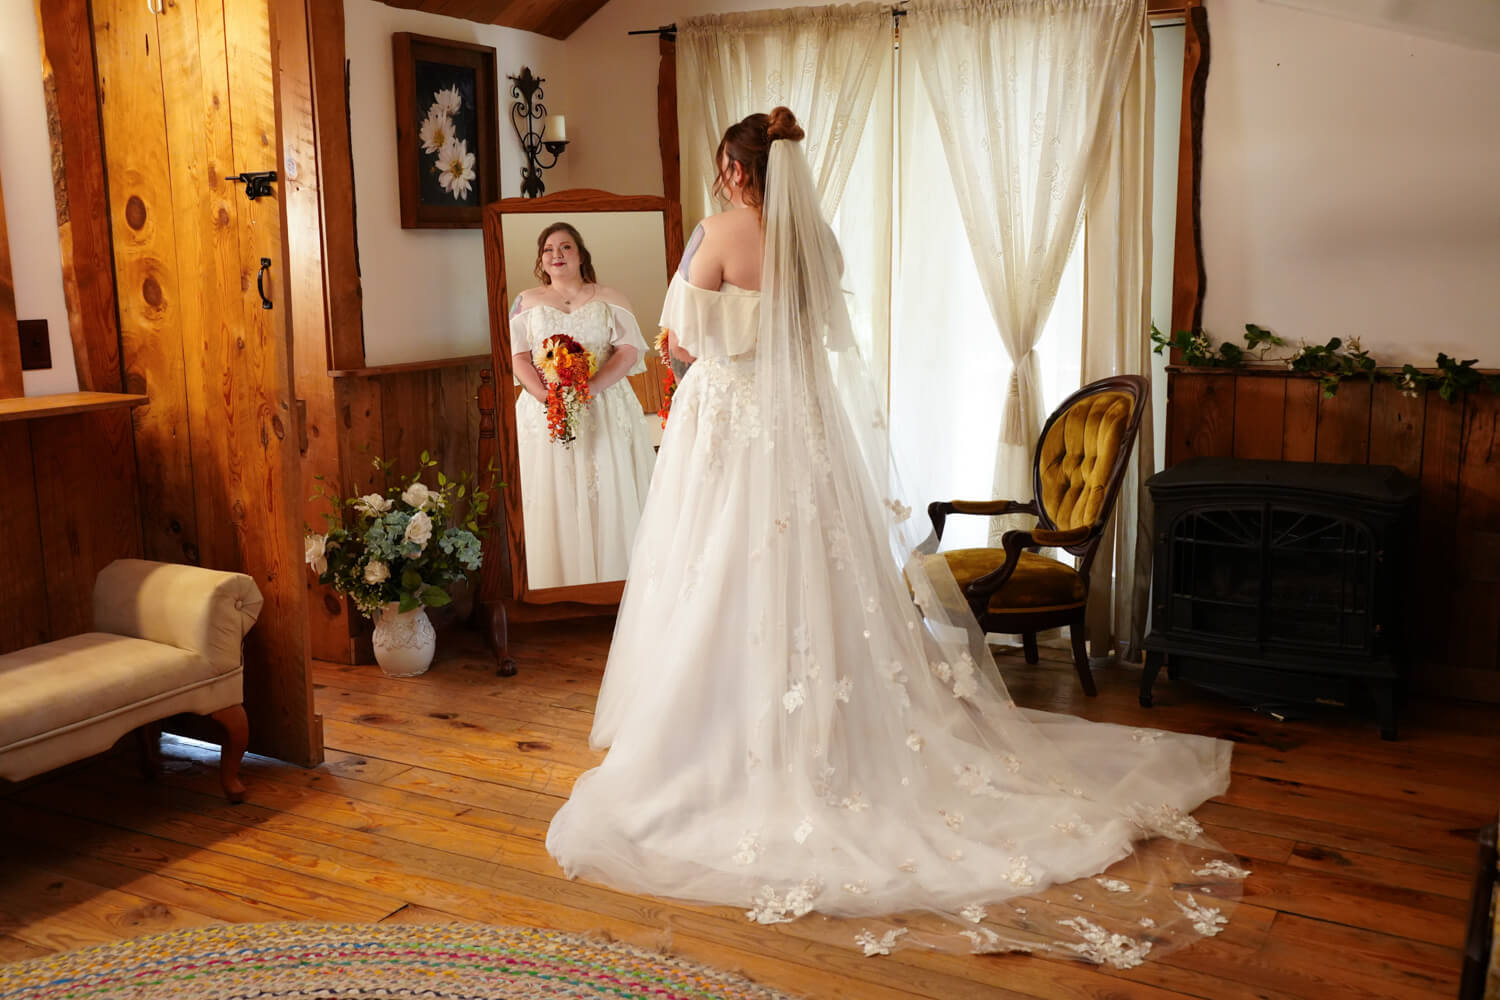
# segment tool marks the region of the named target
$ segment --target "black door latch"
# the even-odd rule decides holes
[[[277,174],[275,170],[254,172],[247,171],[235,176],[226,177],[227,180],[246,184],[245,192],[248,198],[253,201],[262,196],[273,194],[270,184],[277,180]]]

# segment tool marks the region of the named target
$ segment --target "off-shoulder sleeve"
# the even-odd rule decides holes
[[[692,285],[679,273],[673,277],[664,301],[661,325],[673,331],[680,347],[696,358],[734,356],[753,350],[758,332],[752,305],[757,301],[753,296],[700,289]]]
[[[633,346],[637,351],[637,358],[627,374],[632,375],[641,374],[646,370],[645,360],[648,349],[639,326],[632,313],[621,305],[609,304],[611,327],[611,343],[614,347]]]

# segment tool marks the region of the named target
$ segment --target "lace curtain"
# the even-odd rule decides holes
[[[685,227],[689,230],[714,209],[710,190],[717,171],[712,157],[727,126],[748,115],[782,105],[792,108],[808,133],[803,145],[827,218],[836,213],[868,122],[878,83],[888,81],[892,56],[890,6],[874,3],[698,16],[678,21],[679,110]],[[885,123],[885,150],[873,151],[889,160],[889,122]]]
[[[1040,369],[1036,348],[1081,221],[1087,179],[1098,174],[1108,153],[1123,94],[1139,51],[1145,0],[936,0],[911,7],[902,39],[915,59],[929,97],[958,198],[965,229],[995,326],[1012,364],[1001,420],[994,480],[995,496],[1023,499],[1032,496],[1031,457],[1044,418]],[[993,545],[1007,527],[997,518],[991,530]]]
[[[1130,68],[1119,113],[1119,126],[1113,133],[1097,175],[1089,180],[1086,208],[1085,287],[1082,347],[1082,375],[1085,382],[1115,374],[1151,375],[1150,322],[1154,103],[1152,33],[1143,20],[1137,30],[1141,40]],[[1093,655],[1136,659],[1141,651],[1149,597],[1153,528],[1144,482],[1155,469],[1152,409],[1146,407],[1137,444],[1118,497],[1113,521],[1096,555],[1091,580],[1088,628]]]

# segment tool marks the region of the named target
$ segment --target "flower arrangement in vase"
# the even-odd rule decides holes
[[[435,649],[435,634],[424,610],[452,603],[447,587],[481,566],[479,526],[489,506],[489,493],[471,484],[469,474],[455,480],[438,471],[435,490],[422,483],[421,476],[438,464],[424,450],[418,473],[379,492],[344,500],[319,483],[313,497],[326,499],[334,509],[326,515],[326,530],[320,534],[309,529],[305,537],[305,559],[320,582],[347,596],[359,611],[375,621],[375,658],[385,672],[394,676],[412,676],[426,671]],[[390,478],[392,465],[377,458],[374,465]]]

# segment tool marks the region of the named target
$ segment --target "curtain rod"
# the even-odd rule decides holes
[[[628,30],[627,35],[657,35],[668,40],[675,40],[678,25],[674,23],[651,29]],[[899,24],[899,19],[907,15],[908,11],[901,6],[892,6],[891,11],[893,19]],[[899,0],[904,3],[909,0]]]

